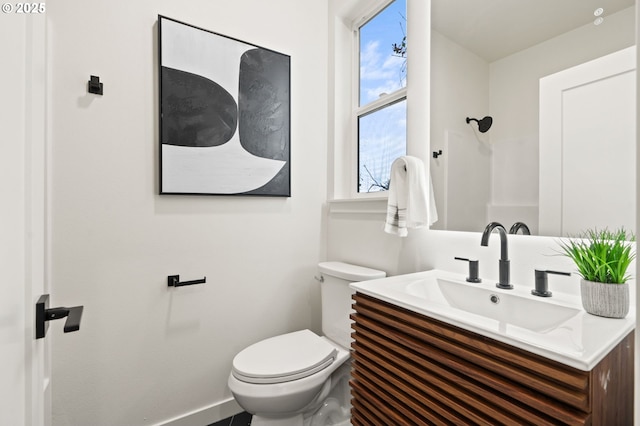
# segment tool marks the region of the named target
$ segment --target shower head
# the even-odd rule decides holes
[[[478,124],[478,128],[481,133],[485,133],[486,132],[491,128],[492,122],[493,120],[491,116],[486,116],[480,120],[473,118],[466,117],[466,123],[470,123],[470,121],[476,121]]]

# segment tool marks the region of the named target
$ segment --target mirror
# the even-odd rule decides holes
[[[575,229],[540,226],[540,197],[545,188],[563,184],[562,173],[575,177],[564,163],[558,163],[561,170],[558,181],[540,180],[540,176],[548,176],[549,162],[555,164],[560,156],[540,157],[540,127],[541,105],[540,80],[635,45],[635,0],[482,0],[432,0],[431,87],[431,151],[444,153],[431,160],[430,166],[439,218],[432,229],[480,232],[491,221],[498,221],[508,229],[517,221],[525,222],[533,235],[575,235]],[[634,210],[635,190],[635,118],[624,126],[633,127],[631,147],[615,149],[617,156],[607,161],[625,173],[615,179],[631,182],[633,189],[626,198]],[[630,226],[611,216],[581,222],[581,226],[614,227],[622,226],[634,230],[635,210],[627,212],[633,220]],[[571,196],[553,202],[580,211],[581,207],[569,206],[570,199],[589,197],[598,200],[603,196],[589,187],[583,196],[575,196],[575,186]],[[492,117],[492,126],[481,133],[478,122],[486,116]],[[605,137],[596,142],[605,151],[611,142]],[[635,110],[635,78],[629,91]],[[614,165],[617,158],[627,161],[624,167]],[[583,108],[600,102],[581,102]],[[594,125],[593,120],[585,118],[584,125]],[[596,171],[604,180],[607,174]],[[583,150],[591,149],[585,141]],[[582,150],[582,144],[571,155]]]

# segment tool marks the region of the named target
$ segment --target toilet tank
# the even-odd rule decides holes
[[[350,283],[382,278],[386,276],[386,272],[369,268],[346,263],[333,261],[320,263],[318,267],[321,277],[322,332],[326,337],[345,348],[349,349],[351,342],[351,321],[349,317],[352,311],[352,296],[355,292],[349,287]]]

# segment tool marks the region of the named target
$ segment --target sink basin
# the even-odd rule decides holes
[[[538,332],[544,332],[549,331],[563,324],[571,318],[579,314],[581,310],[576,308],[549,303],[545,300],[533,299],[507,293],[499,293],[493,289],[469,285],[434,276],[430,279],[419,280],[409,283],[406,287],[408,294],[424,298],[428,301],[488,318],[504,323]]]
[[[516,283],[515,290],[496,289],[494,281],[485,279],[483,283],[467,283],[464,275],[439,270],[421,272],[350,284],[356,291],[484,336],[494,339],[582,370],[589,371],[635,327],[635,310],[633,306],[625,319],[603,318],[588,314],[582,309],[580,297],[555,292],[552,298],[541,298],[530,294],[534,282],[528,284]]]

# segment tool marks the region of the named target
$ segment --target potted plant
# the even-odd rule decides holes
[[[611,232],[607,228],[599,230],[594,228],[586,231],[576,237],[566,240],[561,240],[560,244],[563,254],[574,260],[581,278],[581,295],[583,308],[590,314],[612,318],[624,318],[629,310],[629,285],[627,281],[632,277],[626,272],[636,255],[632,242],[636,238],[622,228]]]

